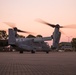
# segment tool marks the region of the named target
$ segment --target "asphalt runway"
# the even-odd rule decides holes
[[[0,75],[76,75],[76,52],[51,52],[48,54],[47,54],[44,52],[37,52],[36,54],[32,54],[29,52],[24,52],[23,54],[19,54],[19,52],[0,52]]]

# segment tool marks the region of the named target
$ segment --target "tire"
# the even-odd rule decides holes
[[[34,54],[36,52],[33,50],[30,52]]]
[[[47,55],[49,52],[50,51],[46,51]]]
[[[20,53],[23,53],[23,51],[20,51]]]

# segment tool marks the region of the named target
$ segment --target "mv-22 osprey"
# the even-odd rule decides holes
[[[44,52],[49,53],[50,49],[48,45],[45,45],[47,44],[43,41],[49,41],[53,39],[53,43],[51,47],[51,49],[58,49],[59,41],[61,36],[61,32],[58,30],[61,28],[63,28],[63,26],[61,26],[58,24],[55,25],[53,24],[48,23],[44,21],[40,20],[39,22],[43,23],[54,28],[54,31],[52,35],[47,37],[43,37],[29,38],[21,38],[17,37],[17,32],[23,32],[28,33],[28,32],[17,29],[16,27],[12,28],[9,29],[9,35],[8,44],[12,46],[13,47],[19,47],[17,49],[21,52],[19,53],[23,53],[23,51],[31,51],[31,53],[35,53],[36,51],[41,50],[46,51]],[[5,23],[7,24],[6,21]]]

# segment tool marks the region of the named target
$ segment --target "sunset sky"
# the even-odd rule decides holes
[[[51,36],[52,33],[54,29],[46,25],[36,22],[36,19],[39,18],[50,23],[55,24],[59,24],[63,26],[66,25],[72,24],[76,24],[76,0],[0,0],[0,29],[7,29],[10,27],[6,25],[1,22],[9,22],[16,23],[16,27],[21,28],[19,29],[25,30],[27,31],[37,33],[34,35],[41,34],[43,36]],[[73,37],[76,37],[76,29],[71,29],[65,28],[67,29],[62,29],[62,30],[65,34],[66,35],[62,34],[60,42],[61,41],[68,41],[69,38],[69,42]]]

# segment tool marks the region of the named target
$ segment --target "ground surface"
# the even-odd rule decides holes
[[[47,54],[44,52],[38,52],[35,54],[31,54],[29,51],[28,53],[24,52],[23,54],[19,54],[18,52],[0,52],[0,75],[76,75],[76,52],[51,52],[48,54]]]

